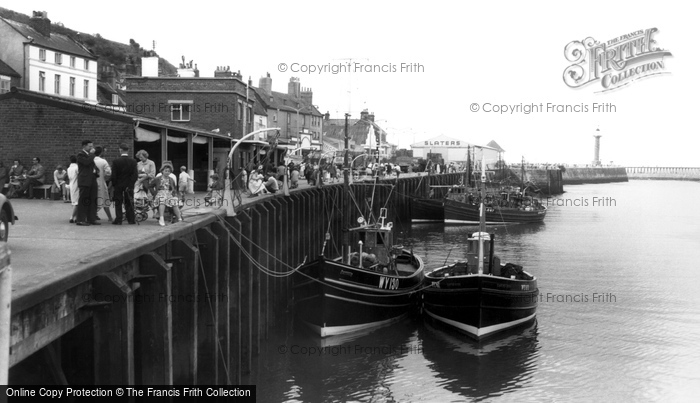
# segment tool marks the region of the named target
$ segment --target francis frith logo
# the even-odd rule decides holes
[[[580,41],[571,41],[565,48],[565,56],[568,61],[573,63],[565,69],[563,76],[564,81],[570,88],[579,88],[591,83],[599,81],[603,88],[600,92],[605,92],[625,86],[638,79],[661,74],[666,74],[664,56],[673,56],[670,52],[659,47],[655,40],[655,35],[658,31],[657,27],[644,30],[639,30],[611,39],[606,42],[600,42],[590,37]]]

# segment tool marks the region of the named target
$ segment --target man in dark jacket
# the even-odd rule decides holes
[[[77,154],[78,174],[77,180],[79,189],[79,197],[76,224],[81,226],[96,225],[101,224],[96,221],[97,215],[97,182],[98,170],[94,162],[95,157],[93,144],[91,140],[84,140],[82,143],[82,150]]]
[[[138,173],[136,160],[128,156],[129,147],[125,142],[119,145],[121,156],[115,159],[112,164],[112,174],[111,179],[113,186],[116,217],[112,224],[121,225],[123,220],[122,203],[126,210],[126,218],[129,224],[135,224],[135,220],[133,200],[133,191],[135,183],[138,178]]]

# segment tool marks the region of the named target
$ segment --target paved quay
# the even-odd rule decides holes
[[[13,303],[13,311],[26,308],[43,295],[54,295],[105,271],[116,262],[145,253],[191,230],[192,224],[203,225],[227,215],[225,207],[204,207],[204,193],[197,193],[187,197],[183,213],[184,223],[168,224],[162,228],[150,213],[149,219],[132,226],[125,222],[121,225],[113,225],[107,220],[104,211],[97,212],[101,218],[99,226],[79,226],[68,223],[72,213],[72,205],[63,201],[15,199],[11,200],[18,221],[10,227],[8,244],[11,254]],[[282,191],[257,197],[242,196],[243,206],[275,197],[285,197]],[[302,180],[298,188],[290,191],[295,192],[313,187]],[[325,186],[339,186],[339,182]]]
[[[184,222],[161,227],[156,219],[151,218],[136,225],[130,225],[125,222],[121,225],[113,225],[107,220],[104,211],[97,213],[101,218],[99,226],[79,226],[68,223],[72,213],[72,205],[63,201],[15,199],[11,200],[17,219],[15,225],[11,225],[8,243],[11,255],[13,302],[13,311],[19,308],[16,304],[29,297],[36,297],[37,292],[50,292],[65,288],[74,283],[87,280],[118,255],[123,255],[125,250],[131,250],[135,253],[149,250],[189,230],[189,226],[200,221],[212,221],[226,215],[225,209],[204,207],[204,193],[189,196],[183,209]]]

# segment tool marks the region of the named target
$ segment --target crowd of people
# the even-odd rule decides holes
[[[7,184],[7,198],[34,198],[34,188],[38,186],[51,185],[52,198],[72,204],[73,208],[69,222],[81,226],[100,225],[99,211],[104,211],[107,220],[114,225],[120,225],[125,221],[130,224],[136,224],[134,204],[136,199],[143,198],[155,211],[155,216],[161,226],[165,225],[164,217],[167,207],[172,213],[173,221],[182,221],[182,215],[179,208],[193,179],[188,175],[186,167],[181,167],[178,187],[178,177],[173,174],[174,168],[170,161],[165,161],[158,172],[154,162],[148,159],[148,154],[144,149],[135,154],[138,161],[129,155],[129,145],[125,143],[119,144],[120,156],[110,163],[102,157],[106,150],[101,146],[94,147],[92,140],[84,140],[81,149],[76,155],[69,156],[70,163],[67,168],[59,164],[53,172],[53,182],[46,182],[50,177],[46,172],[39,157],[33,157],[31,167],[25,168],[19,159],[14,160],[12,166],[8,168],[0,161],[0,190]],[[114,217],[111,210],[113,204]]]

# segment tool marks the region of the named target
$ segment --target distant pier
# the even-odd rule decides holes
[[[627,167],[625,169],[629,179],[654,180],[681,180],[700,181],[700,167]]]

